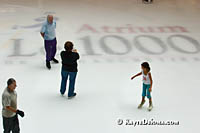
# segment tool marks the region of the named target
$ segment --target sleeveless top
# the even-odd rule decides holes
[[[150,80],[149,75],[150,72],[146,73],[148,74],[146,76],[142,70],[143,79],[143,83],[147,85],[150,85],[151,84]]]

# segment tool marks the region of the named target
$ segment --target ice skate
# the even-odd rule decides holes
[[[139,104],[138,109],[141,109],[145,102],[145,101],[146,100],[142,101],[140,105]]]
[[[51,69],[51,65],[49,61],[46,62],[46,67],[50,70]]]
[[[75,92],[72,96],[68,96],[68,99],[71,99],[75,97],[76,95],[76,94]]]
[[[57,64],[58,63],[60,62],[56,59],[54,58],[53,57],[53,62]]]
[[[148,111],[151,111],[153,109],[153,105],[151,103],[148,108]]]
[[[153,3],[153,0],[143,0],[144,5],[145,4],[149,4]]]

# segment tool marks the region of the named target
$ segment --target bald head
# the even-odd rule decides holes
[[[53,23],[53,15],[48,15],[47,18],[48,23],[51,24]]]

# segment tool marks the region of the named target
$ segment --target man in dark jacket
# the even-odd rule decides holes
[[[78,50],[73,50],[73,43],[69,41],[67,42],[66,42],[64,46],[65,49],[66,50],[61,52],[62,65],[62,69],[61,74],[62,78],[60,91],[61,95],[64,95],[66,90],[67,80],[69,75],[69,86],[68,97],[71,98],[77,95],[74,92],[76,76],[78,71],[77,67],[78,65],[77,66],[77,61],[80,57],[77,51]]]

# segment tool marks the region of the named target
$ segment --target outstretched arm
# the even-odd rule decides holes
[[[131,78],[132,81],[135,77],[142,75],[142,72],[141,72],[137,74],[132,77]]]
[[[150,86],[149,90],[151,93],[152,89],[152,86],[153,82],[152,77],[150,72],[149,74],[150,82]]]

